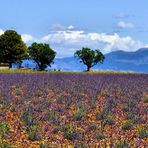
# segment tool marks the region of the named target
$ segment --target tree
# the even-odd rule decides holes
[[[89,71],[91,67],[92,67],[99,63],[103,63],[103,62],[105,58],[103,54],[98,50],[94,50],[96,51],[89,49],[91,48],[82,48],[82,50],[77,50],[74,55],[74,56],[79,58],[80,59],[82,60],[79,62],[83,62],[83,65],[84,63],[87,67],[87,71]]]
[[[47,44],[38,43],[34,42],[28,49],[29,55],[31,59],[35,61],[38,66],[38,67],[40,70],[44,70],[47,66],[51,66],[51,63],[53,63],[53,61],[56,55],[56,52],[50,48],[51,47]]]
[[[12,67],[12,63],[21,63],[22,60],[27,57],[27,48],[25,44],[22,40],[21,35],[19,35],[16,31],[12,30],[8,30],[4,32],[5,33],[0,36],[0,63],[9,63],[9,67],[11,68]]]

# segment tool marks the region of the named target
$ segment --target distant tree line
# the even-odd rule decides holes
[[[51,66],[56,56],[56,52],[47,44],[33,42],[31,46],[27,47],[25,43],[23,41],[21,37],[16,31],[12,30],[6,30],[0,37],[0,64],[3,63],[7,63],[9,64],[9,68],[12,68],[12,64],[15,63],[21,65],[22,61],[26,59],[30,59],[34,61],[37,65],[39,70],[44,70],[48,67],[46,66]],[[99,63],[103,63],[103,62],[105,58],[103,54],[98,50],[92,50],[89,48],[82,48],[81,50],[77,50],[74,54],[74,56],[80,59],[80,63],[81,61],[87,67],[87,71],[90,71],[90,67],[91,68],[97,64]]]

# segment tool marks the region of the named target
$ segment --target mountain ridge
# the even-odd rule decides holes
[[[125,71],[132,71],[139,72],[148,73],[148,48],[142,48],[138,50],[133,52],[128,52],[120,50],[111,52],[107,54],[105,54],[105,59],[103,64],[99,64],[93,67],[92,69],[97,70],[106,70]],[[87,67],[78,61],[81,61],[77,58],[73,57],[67,57],[63,58],[55,58],[54,63],[51,67],[52,68],[48,67],[49,71],[50,69],[54,70],[54,69],[58,70],[67,71],[84,71],[86,68]],[[23,67],[34,68],[36,64],[31,61],[24,60],[22,64]]]

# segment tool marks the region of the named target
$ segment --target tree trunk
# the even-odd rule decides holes
[[[12,63],[9,63],[9,67],[11,70],[12,66]]]
[[[44,70],[43,65],[40,64],[39,66],[39,70],[42,71]]]
[[[87,66],[87,71],[90,71],[90,68],[92,67]]]
[[[18,68],[21,68],[22,63],[20,63],[22,62],[18,63]]]

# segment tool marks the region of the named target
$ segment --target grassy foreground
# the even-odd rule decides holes
[[[29,69],[25,69],[26,68],[22,69],[0,69],[0,73],[58,73],[73,74],[86,74],[90,73],[95,74],[136,74],[136,72],[130,71],[118,71],[104,70],[92,70],[88,72],[73,72],[59,71],[40,71]]]

